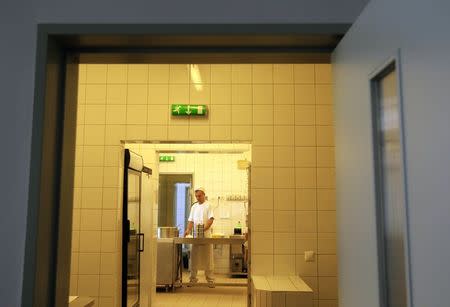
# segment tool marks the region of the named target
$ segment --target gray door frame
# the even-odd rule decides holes
[[[77,71],[78,55],[84,53],[131,53],[136,55],[148,53],[169,54],[200,54],[211,62],[224,60],[213,56],[220,53],[227,54],[235,53],[234,62],[289,62],[296,61],[305,62],[312,61],[329,63],[331,52],[351,25],[347,24],[176,24],[37,24],[38,37],[36,55],[35,88],[34,96],[27,221],[22,296],[22,306],[64,306],[68,304],[71,245],[73,181],[76,117],[76,108]],[[169,42],[173,39],[189,40],[192,36],[204,42],[195,46],[187,44],[181,47],[173,44],[154,48],[155,37],[164,38]],[[242,36],[256,39],[252,44],[243,46]],[[167,57],[161,56],[158,61],[167,61]],[[240,41],[236,47],[231,43],[235,40]],[[322,43],[317,43],[317,39],[322,39]],[[228,40],[228,44],[219,43]],[[133,59],[139,61],[139,55]]]

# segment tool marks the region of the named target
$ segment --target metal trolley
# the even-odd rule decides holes
[[[182,266],[181,249],[181,245],[174,244],[174,238],[157,238],[157,266],[156,283],[157,287],[165,287],[167,293],[170,288],[173,292],[176,286],[181,286]]]

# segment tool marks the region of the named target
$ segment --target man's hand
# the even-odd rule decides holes
[[[191,232],[193,227],[193,222],[191,221],[189,221],[187,227],[187,228],[184,234],[184,237],[188,236]]]

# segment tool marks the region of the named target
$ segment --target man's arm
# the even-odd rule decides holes
[[[208,220],[205,226],[204,231],[206,231],[212,226],[214,219],[213,217],[209,219]]]
[[[187,227],[187,228],[184,234],[185,237],[190,234],[193,227],[193,222],[191,221],[189,221]]]

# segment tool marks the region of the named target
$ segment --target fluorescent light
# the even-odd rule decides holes
[[[194,64],[191,64],[191,68],[190,70],[191,76],[191,80],[192,80],[197,91],[201,91],[203,90],[202,81],[199,68],[198,65]]]

